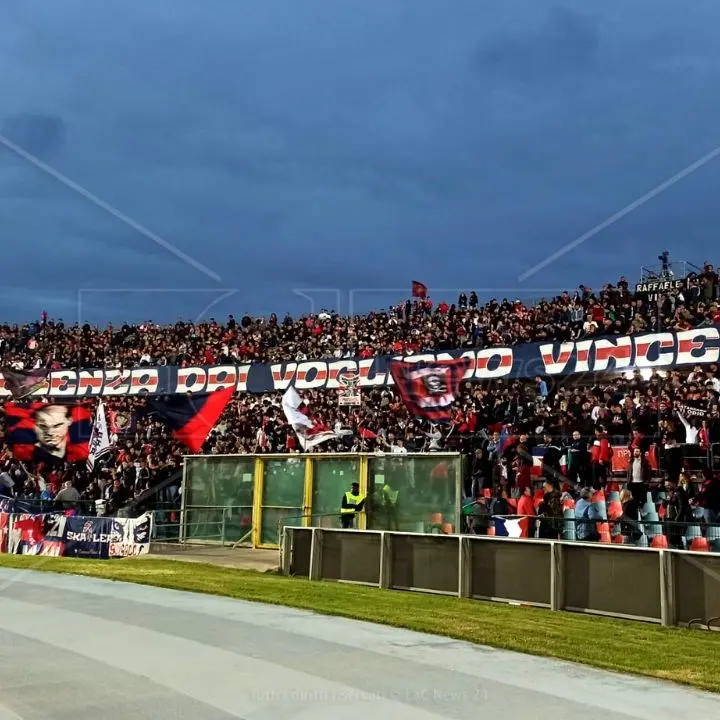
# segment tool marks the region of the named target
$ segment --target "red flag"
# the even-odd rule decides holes
[[[421,282],[417,281],[412,281],[411,288],[411,295],[418,298],[425,299],[428,293],[428,289],[426,285]]]

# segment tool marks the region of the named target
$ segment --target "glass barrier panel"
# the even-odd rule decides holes
[[[228,541],[235,542],[245,536],[252,525],[252,512],[254,493],[254,457],[222,456],[186,457],[184,509],[185,537],[191,540],[221,540],[224,531]]]
[[[350,490],[353,482],[360,482],[360,458],[344,458],[338,459],[322,457],[313,460],[313,477],[312,510],[314,516],[325,516],[333,521],[324,523],[332,527],[339,527],[340,509],[343,495]]]
[[[305,459],[300,457],[289,457],[281,459],[268,459],[263,462],[263,479],[262,518],[260,532],[260,542],[264,545],[279,545],[280,531],[284,525],[301,526],[302,522],[305,476]]]
[[[283,527],[288,526],[297,527],[301,527],[303,523],[301,514],[303,510],[300,508],[264,507],[262,511],[262,518],[260,532],[261,544],[266,545],[279,545]]]
[[[422,457],[392,456],[368,457],[368,529],[428,533],[451,533],[460,531],[455,526],[460,499],[457,495],[458,481],[461,471],[460,456],[435,456],[430,454]]]
[[[243,506],[252,506],[254,489],[254,457],[220,456],[207,456],[186,458],[185,505],[197,507],[219,507],[228,505]]]
[[[264,461],[263,466],[264,479],[262,505],[266,506],[287,507],[296,507],[301,510],[303,506],[305,474],[305,459],[298,457],[291,457],[287,459],[272,459]]]

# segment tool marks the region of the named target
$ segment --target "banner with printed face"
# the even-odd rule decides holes
[[[720,360],[720,325],[684,331],[622,336],[595,337],[574,342],[525,344],[512,347],[468,348],[403,356],[381,356],[367,359],[353,358],[187,367],[164,366],[117,369],[55,370],[50,375],[47,387],[38,389],[31,395],[69,398],[206,393],[229,387],[241,392],[260,393],[283,391],[293,385],[297,390],[322,389],[343,390],[349,377],[358,376],[356,387],[360,389],[393,385],[389,367],[392,360],[433,362],[466,357],[471,361],[463,380],[475,382],[499,378],[559,377],[587,373],[656,369],[660,370],[716,363]],[[4,378],[0,377],[0,395],[9,395]]]
[[[113,520],[111,540],[109,546],[108,553],[110,558],[139,556],[149,554],[150,540],[152,533],[152,514],[146,513],[137,518],[118,518]]]
[[[137,518],[75,517],[60,513],[33,514],[21,513],[12,514],[0,511],[0,551],[15,554],[53,556],[68,556],[101,559],[145,555],[149,553],[153,519],[149,512]]]

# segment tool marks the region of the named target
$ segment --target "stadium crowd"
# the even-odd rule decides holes
[[[294,319],[288,314],[281,320],[274,314],[267,319],[244,316],[238,321],[231,315],[225,323],[180,323],[170,326],[147,323],[117,327],[66,326],[61,320],[17,326],[0,326],[0,355],[3,363],[27,369],[47,365],[57,368],[128,367],[147,365],[185,365],[300,360],[334,357],[361,357],[471,347],[508,346],[528,342],[573,340],[601,335],[625,335],[664,329],[686,329],[720,322],[719,279],[712,266],[707,264],[704,272],[689,279],[685,290],[667,293],[659,304],[631,292],[625,277],[595,293],[588,287],[580,286],[578,291],[528,305],[517,300],[493,299],[481,306],[475,293],[461,294],[455,304],[435,303],[429,298],[403,303],[389,310],[350,317],[326,311]]]
[[[545,504],[535,511],[557,513],[563,491],[582,501],[581,488],[602,488],[611,476],[610,445],[639,449],[640,462],[630,462],[626,480],[657,489],[668,483],[664,501],[677,519],[689,518],[696,507],[704,509],[707,521],[720,520],[720,492],[712,474],[712,446],[720,441],[720,374],[714,365],[678,371],[565,377],[561,381],[545,379],[465,383],[457,399],[451,426],[434,426],[410,415],[391,387],[363,392],[361,407],[340,407],[335,391],[308,391],[304,395],[315,417],[336,432],[336,438],[319,449],[397,453],[458,449],[468,455],[465,495],[474,499],[521,499],[537,477],[531,474],[534,447],[544,450]],[[230,318],[225,322],[126,325],[106,328],[67,326],[61,320],[0,327],[0,362],[19,369],[43,367],[127,367],[162,364],[177,365],[251,362],[406,353],[467,347],[504,346],[527,342],[575,340],[600,335],[624,335],[664,329],[680,330],[720,323],[720,281],[712,266],[706,265],[703,273],[688,280],[687,287],[664,294],[658,303],[634,293],[623,278],[595,293],[588,287],[531,305],[505,299],[480,304],[476,293],[461,294],[455,304],[434,303],[428,298],[410,300],[389,310],[349,318],[329,312],[295,318]],[[0,450],[0,493],[68,502],[106,500],[111,513],[136,498],[174,503],[178,497],[183,450],[163,424],[138,412],[146,401],[137,398],[106,398],[107,411],[133,414],[136,420],[128,433],[118,437],[115,450],[90,474],[84,466],[29,466],[15,461],[3,435]],[[280,393],[264,395],[236,394],[203,450],[217,454],[297,452],[299,442],[283,416]],[[651,472],[646,456],[654,451],[660,470]]]

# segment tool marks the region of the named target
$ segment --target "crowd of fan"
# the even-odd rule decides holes
[[[635,295],[624,278],[595,293],[588,287],[528,306],[517,300],[493,299],[481,306],[475,293],[461,294],[455,304],[434,303],[430,298],[403,303],[389,310],[351,317],[329,312],[295,318],[289,316],[255,319],[245,314],[238,322],[232,315],[223,325],[216,322],[157,325],[149,321],[139,325],[115,327],[67,326],[60,320],[17,326],[0,326],[0,356],[2,363],[24,368],[44,366],[63,367],[130,367],[142,365],[166,365],[213,364],[313,359],[323,357],[359,357],[469,347],[506,346],[535,341],[565,341],[604,334],[623,335],[665,329],[686,329],[720,322],[718,299],[720,281],[710,264],[703,273],[690,279],[682,292],[668,293],[660,304]]]
[[[413,452],[457,448],[470,455],[465,493],[476,498],[482,491],[519,496],[530,483],[533,445],[545,445],[545,466],[554,491],[604,485],[611,462],[599,449],[616,443],[647,451],[655,444],[664,474],[675,485],[686,466],[683,448],[691,446],[709,454],[713,443],[720,443],[720,377],[716,365],[652,375],[571,377],[551,386],[544,379],[465,383],[455,405],[453,424],[440,427],[412,417],[390,387],[364,391],[360,407],[339,407],[335,391],[311,391],[303,394],[314,415],[338,436],[321,447],[323,451]],[[454,306],[425,299],[406,302],[390,311],[347,318],[327,312],[295,319],[228,319],[227,323],[123,326],[119,328],[70,327],[48,320],[21,327],[0,326],[0,357],[2,364],[18,367],[92,367],[268,361],[382,354],[574,339],[601,334],[628,334],[663,329],[682,329],[720,323],[718,275],[707,265],[704,273],[691,280],[688,288],[669,294],[658,304],[632,294],[624,278],[594,294],[589,287],[529,307],[517,301],[493,300],[480,307],[475,293],[461,294]],[[83,467],[34,467],[16,463],[3,437],[0,460],[0,493],[67,501],[107,499],[109,513],[134,499],[177,501],[184,450],[162,423],[136,413],[137,422],[131,433],[117,438],[116,450],[91,474]],[[278,394],[235,396],[207,442],[205,452],[216,454],[298,452],[297,436],[285,421]],[[108,398],[106,410],[138,411],[145,401],[141,398]],[[501,428],[508,427],[511,441],[498,453]],[[560,455],[568,457],[568,469],[560,474]],[[698,472],[694,480],[710,480]]]

